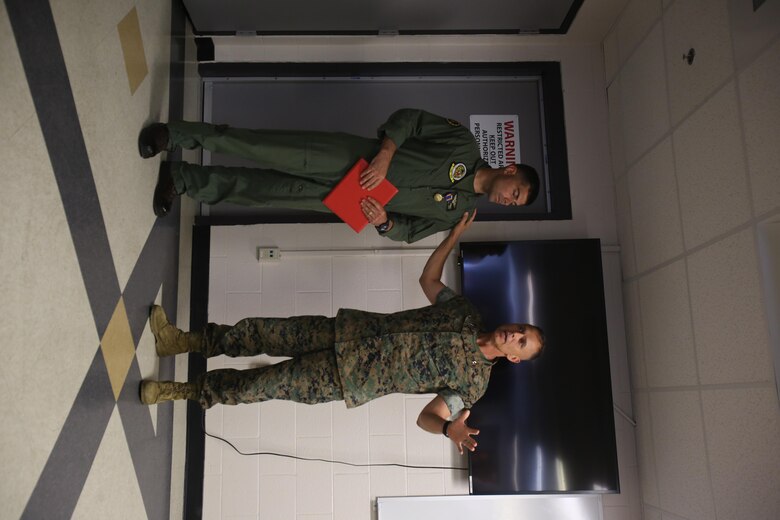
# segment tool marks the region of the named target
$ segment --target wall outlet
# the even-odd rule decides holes
[[[259,262],[278,262],[281,258],[281,254],[279,248],[275,247],[263,247],[257,246],[257,258]]]

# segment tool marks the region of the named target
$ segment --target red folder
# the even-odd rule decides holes
[[[360,174],[368,167],[368,162],[361,157],[324,199],[323,202],[332,212],[338,216],[356,232],[360,232],[368,223],[360,205],[360,201],[370,196],[375,199],[380,205],[385,206],[399,190],[385,178],[374,190],[366,190],[360,186]]]

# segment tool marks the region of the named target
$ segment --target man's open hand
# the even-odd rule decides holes
[[[449,437],[456,445],[461,455],[464,453],[464,448],[473,452],[477,446],[477,442],[472,436],[479,434],[479,430],[471,428],[466,424],[466,420],[470,414],[470,410],[464,410],[449,426],[447,432]]]

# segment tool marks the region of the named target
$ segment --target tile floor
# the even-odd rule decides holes
[[[184,47],[170,36],[185,30],[183,13],[169,3],[150,0],[109,2],[8,0],[0,5],[0,106],[4,115],[0,148],[5,159],[1,208],[0,257],[5,268],[0,276],[4,365],[0,369],[1,413],[7,419],[0,428],[0,464],[7,475],[0,490],[4,518],[167,518],[181,515],[183,459],[173,440],[182,423],[172,406],[143,407],[137,399],[138,382],[145,376],[174,376],[174,362],[157,360],[146,324],[149,304],[159,301],[175,314],[177,298],[180,223],[177,215],[157,220],[150,207],[158,161],[139,158],[136,145],[137,132],[148,121],[183,111],[182,81],[171,87],[170,62],[183,62]]]

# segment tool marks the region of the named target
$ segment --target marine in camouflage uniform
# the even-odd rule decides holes
[[[390,314],[380,314],[351,310],[340,310],[335,318],[308,316],[285,319],[246,318],[233,327],[211,324],[201,333],[185,332],[171,324],[160,306],[152,306],[149,324],[155,339],[155,348],[159,357],[198,351],[207,356],[223,354],[234,356],[264,354],[293,356],[290,360],[275,365],[249,370],[215,370],[198,377],[196,382],[185,382],[143,380],[139,387],[139,396],[144,405],[184,399],[198,400],[204,408],[220,403],[230,404],[277,399],[314,403],[343,399],[350,408],[390,393],[438,393],[418,414],[417,425],[425,431],[448,436],[460,452],[476,449],[478,430],[467,424],[469,409],[485,392],[494,359],[504,358],[514,363],[535,359],[544,347],[543,331],[531,324],[504,324],[491,331],[480,331],[480,315],[468,300],[455,294],[441,282],[444,265],[462,233],[473,221],[474,215],[465,214],[430,256],[419,279],[421,288],[432,306]]]
[[[435,393],[442,397],[453,415],[463,408],[470,408],[485,392],[493,363],[482,355],[476,341],[480,325],[480,315],[467,299],[446,288],[438,294],[435,305],[389,314],[380,314],[348,309],[341,309],[335,318],[308,316],[288,318],[247,318],[231,326],[209,324],[204,331],[201,352],[208,357],[223,354],[230,356],[252,356],[262,353],[275,356],[291,356],[292,359],[272,365],[246,370],[222,369],[207,372],[197,380],[200,403],[205,409],[217,403],[234,404],[279,399],[290,400],[309,404],[342,400],[351,408],[387,394],[396,393],[418,394]]]

